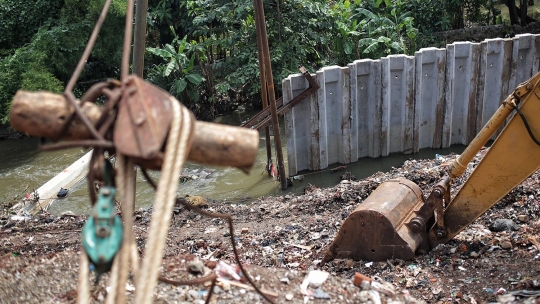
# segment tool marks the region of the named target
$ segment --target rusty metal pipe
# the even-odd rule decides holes
[[[285,173],[281,143],[280,134],[275,95],[273,78],[271,64],[265,20],[263,3],[262,0],[254,0],[254,4],[257,8],[256,13],[256,21],[260,26],[262,52],[262,56],[264,61],[264,68],[266,77],[267,89],[269,100],[272,117],[274,134],[274,140],[278,162],[278,170],[280,177],[281,187],[284,191],[287,187],[287,183]]]
[[[268,108],[268,96],[266,82],[266,78],[264,64],[264,60],[262,54],[262,43],[261,39],[262,39],[261,29],[262,25],[257,21],[258,9],[256,5],[254,6],[256,19],[256,33],[258,53],[259,64],[259,68],[261,80],[261,94],[263,109]],[[269,126],[265,126],[265,137],[267,156],[267,161],[269,161],[272,157],[270,133]]]

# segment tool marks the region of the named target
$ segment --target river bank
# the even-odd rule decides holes
[[[315,269],[329,272],[329,279],[319,288],[330,298],[313,300],[322,303],[358,303],[373,299],[376,293],[384,304],[392,301],[407,302],[447,303],[458,302],[478,303],[498,301],[504,303],[508,301],[534,303],[533,294],[540,298],[540,173],[535,173],[450,242],[410,261],[392,260],[374,263],[366,261],[335,260],[323,266],[318,265],[327,247],[334,238],[344,218],[383,181],[394,178],[409,178],[427,192],[439,179],[440,173],[456,156],[441,156],[434,160],[411,160],[387,173],[377,173],[360,180],[343,180],[338,186],[322,189],[307,185],[304,194],[263,197],[248,205],[213,202],[204,207],[207,211],[231,214],[234,220],[236,241],[239,245],[242,264],[249,265],[251,275],[263,289],[277,293],[276,303],[305,303],[299,286],[309,271]],[[80,249],[80,230],[86,219],[84,216],[42,214],[17,222],[4,212],[0,220],[0,303],[72,302],[76,299],[77,253]],[[219,260],[234,264],[227,225],[221,220],[206,218],[176,206],[164,255],[162,275],[173,280],[197,277],[186,271],[187,264],[196,257],[202,259],[209,272]],[[156,303],[199,303],[209,286],[175,287],[169,284],[159,283],[155,296]],[[232,286],[221,286],[213,300],[217,303],[256,303],[261,301],[256,292]],[[135,214],[135,232],[140,253],[144,251],[151,209],[140,209]],[[354,285],[352,278],[358,272],[381,282],[378,290],[373,286],[364,290]],[[495,232],[488,229],[496,219],[511,219],[518,230]],[[102,302],[106,294],[107,277],[94,290],[95,302]],[[457,180],[452,189],[454,194],[466,177]],[[480,154],[470,167],[479,162]]]

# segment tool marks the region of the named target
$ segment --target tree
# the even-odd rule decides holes
[[[520,25],[524,26],[532,22],[536,22],[535,19],[527,15],[528,1],[526,0],[520,0],[520,7],[516,6],[515,0],[505,0],[504,3],[507,6],[511,23],[513,25],[522,24]]]
[[[0,33],[0,46],[0,120],[6,123],[12,98],[18,89],[61,91],[69,79],[82,53],[105,1],[101,0],[79,1],[75,0],[51,1],[14,1],[0,0]],[[117,30],[124,27],[126,4],[123,0],[113,0],[105,23],[80,79],[85,84],[76,88],[78,92],[82,92],[95,82],[111,77],[118,76],[122,47],[123,31]]]

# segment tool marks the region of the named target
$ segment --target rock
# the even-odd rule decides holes
[[[199,299],[199,294],[196,290],[190,289],[188,292],[188,296],[193,300]]]
[[[521,222],[523,223],[527,223],[529,220],[529,216],[527,215],[518,215],[517,219]]]
[[[370,282],[366,281],[362,281],[361,286],[360,286],[362,290],[370,290],[371,286]]]
[[[501,248],[506,249],[511,249],[512,247],[512,243],[508,241],[504,241],[500,244],[501,246]]]
[[[207,200],[204,198],[200,196],[194,196],[186,195],[185,199],[191,204],[198,207],[207,206],[208,204]]]
[[[468,255],[472,258],[477,258],[479,255],[477,252],[473,251]]]
[[[369,296],[369,292],[364,290],[360,292],[358,296],[358,299],[360,303],[364,303],[368,301],[370,297]]]
[[[245,227],[241,229],[241,233],[244,234],[250,233],[249,232],[249,228]]]
[[[355,261],[351,260],[346,260],[343,266],[344,269],[350,269],[354,267]]]
[[[507,231],[509,232],[514,231],[519,229],[519,227],[515,222],[510,219],[497,219],[490,225],[489,229],[492,231],[496,232]]]
[[[285,298],[289,301],[291,301],[293,298],[294,297],[293,294],[288,293],[288,294],[285,295]]]
[[[204,267],[205,267],[203,262],[197,258],[193,260],[188,263],[188,268],[191,273],[198,274],[202,274],[204,271]]]
[[[329,295],[325,292],[319,288],[313,292],[312,297],[316,298],[317,299],[331,299],[330,295]]]

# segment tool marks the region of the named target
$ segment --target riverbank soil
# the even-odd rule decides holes
[[[357,181],[351,175],[334,188],[320,189],[306,184],[305,194],[297,196],[263,197],[249,205],[231,205],[213,201],[204,207],[206,211],[231,214],[234,220],[234,236],[239,248],[240,259],[257,285],[266,291],[278,303],[484,303],[497,301],[501,303],[540,303],[540,173],[536,172],[451,241],[409,261],[395,259],[382,262],[357,261],[338,259],[321,266],[320,261],[343,221],[381,182],[395,178],[406,178],[418,184],[426,194],[439,180],[441,174],[456,156],[450,155],[431,160],[408,161],[401,167]],[[82,216],[41,214],[33,218],[17,221],[9,214],[3,213],[0,224],[0,303],[67,303],[75,301],[81,229],[86,219]],[[176,206],[172,220],[165,249],[161,275],[172,280],[186,280],[217,272],[220,262],[235,265],[227,221],[205,217]],[[154,296],[155,303],[203,303],[209,285],[181,286],[159,283]],[[233,278],[219,283],[210,302],[217,303],[264,303],[260,295]],[[135,232],[139,250],[143,255],[152,210],[138,210],[135,215]],[[108,275],[104,275],[99,284],[93,288],[93,302],[103,302],[107,293]],[[468,168],[465,176],[456,180],[452,190],[454,195],[481,157],[482,151]],[[307,288],[300,287],[311,270],[321,270],[329,274],[325,281],[324,274],[312,272],[310,276],[321,280],[306,280]],[[501,219],[509,220],[507,230],[499,231],[492,224]],[[129,299],[133,297],[133,283],[130,279],[127,287]],[[353,284],[355,272],[368,278],[362,283],[361,277]]]

